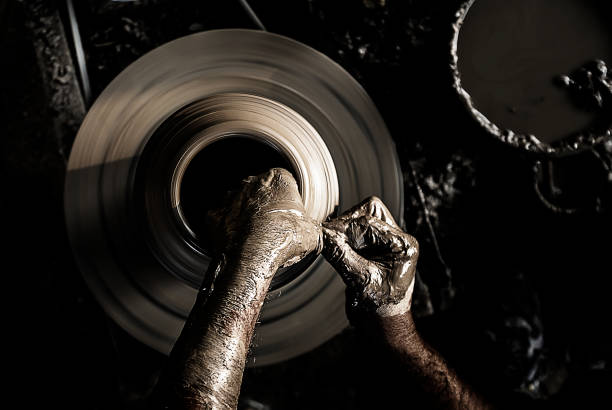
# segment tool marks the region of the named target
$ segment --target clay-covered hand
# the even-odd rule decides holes
[[[312,252],[320,252],[322,248],[321,225],[306,216],[296,181],[288,171],[275,168],[261,175],[245,179],[240,189],[227,197],[226,207],[208,213],[208,234],[213,236],[212,247],[215,259],[210,265],[197,299],[170,357],[167,379],[162,386],[166,408],[229,409],[237,406],[243,372],[251,339],[272,278],[279,267],[291,265]]]
[[[337,218],[323,223],[324,246],[323,255],[341,275],[347,287],[347,301],[351,309],[373,312],[382,317],[400,315],[410,310],[418,252],[418,243],[415,238],[401,230],[386,207],[379,198],[372,196]]]
[[[271,269],[259,270],[268,272],[266,279],[271,278],[277,268],[292,265],[311,253],[320,253],[322,249],[322,238],[321,225],[306,215],[296,182],[291,173],[281,168],[274,168],[264,174],[250,177],[243,181],[241,189],[228,197],[227,207],[209,213],[209,222],[214,228],[217,252],[225,253],[226,258],[237,258],[247,263],[262,264]]]

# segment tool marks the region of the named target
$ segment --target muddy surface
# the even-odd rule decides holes
[[[568,75],[563,75],[558,78],[558,84],[568,89],[575,104],[580,108],[589,111],[598,111],[612,104],[612,79],[610,76],[609,68],[605,61],[597,59],[586,63],[581,67]]]

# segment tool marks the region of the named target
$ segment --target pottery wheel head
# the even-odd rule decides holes
[[[189,216],[184,194],[198,162],[206,170],[197,189],[202,200],[213,195],[214,171],[244,166],[267,167],[272,159],[280,161],[296,176],[307,214],[319,221],[372,195],[380,196],[400,222],[403,206],[402,177],[394,145],[375,106],[357,82],[338,65],[320,53],[300,43],[278,35],[250,30],[215,30],[179,38],[144,55],[116,77],[96,100],[80,129],[71,152],[65,186],[65,212],[67,227],[76,260],[91,290],[108,315],[138,340],[166,354],[170,351],[193,304],[210,257]],[[347,324],[344,309],[344,287],[337,273],[320,257],[313,262],[276,275],[256,331],[251,364],[271,364],[305,353],[339,333]],[[211,155],[216,155],[215,168],[209,167]]]

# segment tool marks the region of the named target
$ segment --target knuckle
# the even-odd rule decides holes
[[[297,183],[295,179],[291,173],[287,170],[283,168],[274,168],[270,170],[273,177],[272,182],[276,184],[289,186]]]
[[[270,186],[274,180],[278,175],[277,170],[278,169],[274,168],[261,175],[260,174],[259,181],[258,181],[261,185],[266,186]]]
[[[364,207],[363,207],[366,213],[372,215],[376,215],[380,212],[381,208],[381,205],[383,205],[382,201],[379,197],[375,196],[368,196],[364,201]]]
[[[293,178],[292,174],[287,170],[285,168],[275,167],[277,168],[272,168],[272,170],[270,170],[276,174],[274,175],[276,175],[282,178]]]
[[[357,221],[359,224],[370,227],[377,224],[378,221],[377,218],[371,215],[365,215],[360,217]]]
[[[412,237],[414,236],[409,235],[410,241],[410,245],[414,250],[414,256],[417,257],[419,256],[420,252],[420,247],[419,243],[416,238]]]
[[[382,200],[377,196],[373,195],[371,196],[369,196],[366,200],[367,203],[373,205],[381,205],[383,204]]]
[[[409,234],[403,232],[402,237],[402,241],[404,245],[403,248],[404,248],[402,253],[407,256],[417,258],[419,255],[420,247],[419,243],[416,238]]]

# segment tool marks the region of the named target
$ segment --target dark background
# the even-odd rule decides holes
[[[369,0],[309,1],[251,0],[251,5],[268,30],[300,40],[336,60],[364,86],[381,112],[395,140],[404,172],[407,228],[422,244],[414,309],[420,331],[475,388],[503,406],[604,408],[611,380],[610,293],[612,144],[564,159],[537,158],[493,140],[475,125],[452,91],[448,66],[452,18],[458,5],[456,1],[428,0],[381,1]],[[8,361],[17,365],[6,371],[15,387],[7,393],[23,407],[52,406],[89,409],[143,408],[166,358],[132,339],[106,317],[89,292],[73,262],[64,226],[62,197],[65,166],[72,142],[85,111],[78,85],[64,1],[21,2],[0,0],[0,85],[3,254],[6,338],[15,345],[5,350]],[[284,409],[425,407],[417,393],[352,327],[312,352],[274,366],[246,370],[240,408]],[[94,98],[122,69],[147,51],[179,36],[215,28],[257,28],[237,1],[141,1],[132,3],[87,0],[75,2]],[[559,199],[577,212],[556,212],[543,204],[534,190],[534,165],[538,160],[546,168],[551,161],[566,189]]]

